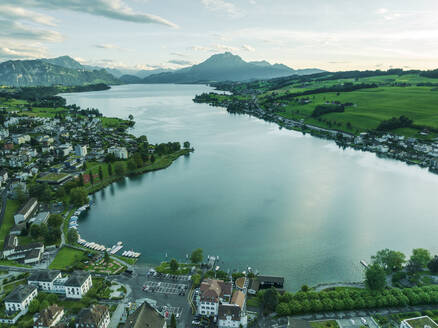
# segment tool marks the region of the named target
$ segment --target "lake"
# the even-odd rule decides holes
[[[296,290],[303,284],[312,285],[322,282],[359,281],[364,277],[359,260],[367,260],[379,249],[390,248],[410,254],[412,248],[425,247],[436,253],[438,249],[436,241],[438,204],[437,199],[438,177],[423,169],[392,160],[377,158],[374,154],[338,148],[334,142],[287,130],[253,117],[230,114],[224,109],[191,102],[194,96],[211,88],[200,85],[123,85],[105,91],[68,94],[64,95],[69,104],[98,108],[104,115],[125,118],[133,114],[136,124],[131,133],[135,135],[146,135],[151,143],[188,140],[196,150],[188,157],[182,157],[167,169],[130,178],[112,185],[94,195],[95,204],[80,222],[80,234],[86,240],[99,242],[109,247],[119,240],[124,242],[126,248],[143,253],[140,262],[151,264],[158,263],[168,257],[183,260],[190,251],[201,246],[205,254],[220,255],[222,269],[246,269],[249,265],[262,273],[285,276],[287,289]]]

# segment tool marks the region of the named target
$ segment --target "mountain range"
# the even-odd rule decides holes
[[[0,63],[0,85],[19,86],[79,85],[103,83],[107,84],[158,83],[197,83],[221,81],[245,81],[257,79],[267,79],[295,75],[304,75],[324,72],[318,69],[309,69],[295,70],[283,64],[271,64],[266,61],[245,62],[240,56],[227,53],[213,55],[202,63],[176,70],[162,69],[136,71],[83,65],[67,55],[49,59],[25,60],[11,60]]]
[[[240,57],[229,52],[221,54],[215,54],[202,63],[188,67],[173,71],[154,74],[147,76],[142,79],[131,75],[125,75],[120,77],[122,82],[128,83],[197,83],[219,81],[245,81],[257,79],[267,79],[293,75],[304,75],[318,73],[324,71],[317,69],[309,69],[295,70],[283,64],[271,64],[266,61],[262,61],[246,62]]]

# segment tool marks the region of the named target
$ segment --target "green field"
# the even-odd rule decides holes
[[[310,322],[310,325],[314,328],[339,328],[339,327],[338,323],[334,320],[324,320],[322,321],[314,321]]]
[[[50,264],[49,268],[52,269],[64,270],[70,267],[72,267],[83,259],[86,255],[84,251],[82,251],[72,248],[68,247],[64,247],[60,249],[52,263]]]
[[[0,227],[0,247],[2,250],[5,238],[9,232],[9,231],[14,225],[14,215],[19,209],[20,205],[18,201],[14,200],[7,200],[7,202],[5,214],[3,221]]]
[[[288,104],[284,113],[278,113],[286,118],[297,119],[304,119],[306,123],[326,128],[330,128],[328,121],[338,129],[353,133],[366,131],[375,129],[381,121],[404,115],[413,120],[414,124],[427,126],[433,128],[438,128],[438,91],[431,91],[431,87],[385,87],[381,88],[360,90],[352,92],[345,92],[338,95],[335,93],[325,93],[307,96],[303,96],[303,98],[308,97],[313,101],[309,104],[304,105]],[[341,113],[331,113],[323,115],[320,120],[310,117],[316,105],[323,104],[327,101],[338,101],[342,103],[353,103],[354,105],[345,108],[345,112]],[[411,129],[404,130],[396,131],[401,134],[406,134],[410,136],[419,132]],[[351,124],[351,128],[347,127],[348,122]]]

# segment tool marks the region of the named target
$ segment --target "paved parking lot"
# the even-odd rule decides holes
[[[170,295],[174,295],[185,296],[186,293],[188,289],[188,285],[186,284],[180,284],[164,282],[150,280],[146,280],[143,286],[143,291],[152,293],[156,293]]]
[[[170,318],[172,314],[175,314],[175,316],[177,320],[181,318],[184,310],[182,307],[168,306],[162,306],[158,309],[165,317],[166,318]]]

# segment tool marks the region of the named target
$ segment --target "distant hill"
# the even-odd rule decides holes
[[[324,71],[317,69],[295,70],[285,65],[279,64],[272,65],[266,61],[254,62],[246,62],[240,57],[225,51],[225,53],[213,55],[205,61],[197,65],[170,72],[161,73],[148,76],[143,79],[143,83],[190,83],[220,81],[246,81],[256,79],[267,79],[293,75],[302,75],[318,73]]]
[[[120,84],[119,80],[103,69],[97,70],[88,70],[79,63],[70,57],[65,56],[49,59],[27,60],[12,60],[0,63],[0,85],[17,86],[29,86],[72,85],[80,85],[104,83],[107,84]]]

